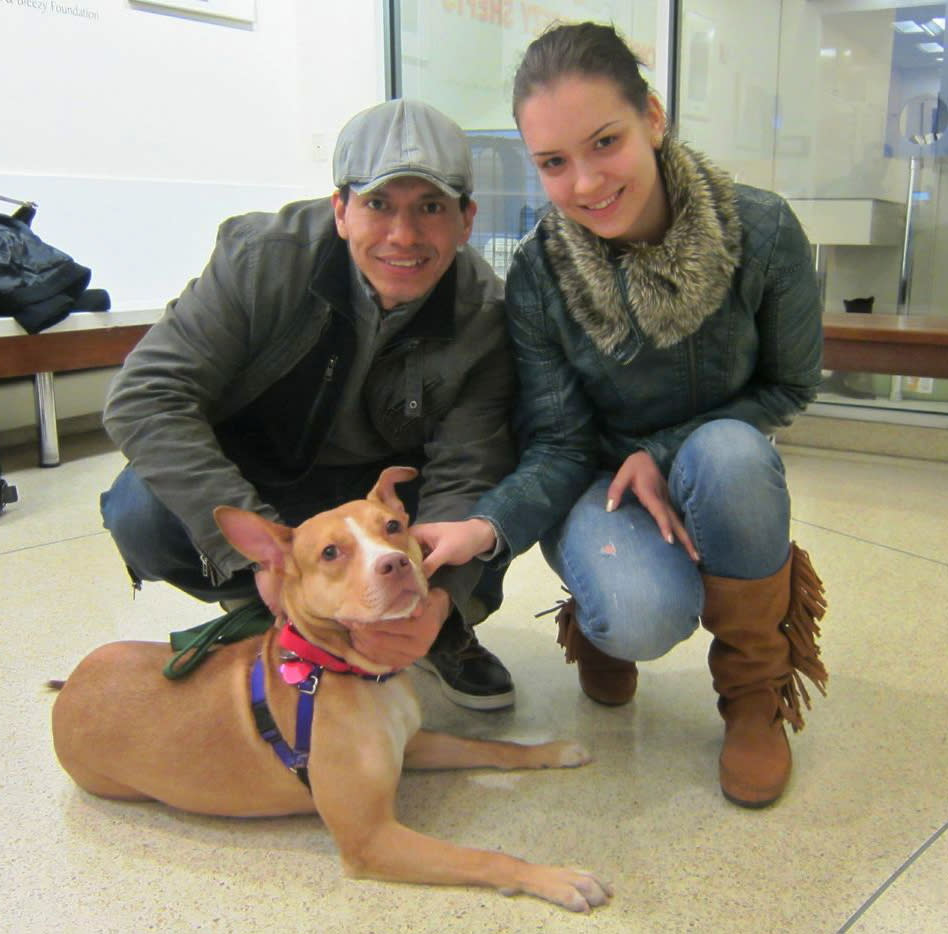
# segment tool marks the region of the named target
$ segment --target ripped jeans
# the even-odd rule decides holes
[[[679,542],[669,546],[652,517],[628,491],[614,513],[604,511],[612,473],[601,473],[564,520],[541,540],[542,553],[576,600],[576,618],[584,636],[600,650],[613,657],[632,661],[656,659],[695,632],[705,600],[701,573],[740,579],[756,579],[770,576],[782,567],[789,554],[790,503],[783,463],[768,439],[748,424],[728,418],[705,423],[689,436],[675,457],[668,478],[669,496],[702,560],[696,567]]]

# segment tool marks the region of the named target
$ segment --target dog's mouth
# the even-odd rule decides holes
[[[413,616],[420,608],[422,597],[418,591],[413,589],[406,589],[403,593],[403,599],[395,603],[380,619],[394,619],[407,618]]]
[[[336,619],[339,623],[347,629],[369,628],[385,621],[403,619],[416,615],[421,611],[422,597],[416,590],[406,590],[390,603],[387,608],[380,612],[376,610],[354,613],[346,613],[344,609]]]

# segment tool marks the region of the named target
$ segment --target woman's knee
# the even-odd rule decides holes
[[[699,572],[682,547],[665,542],[653,518],[636,501],[627,499],[617,511],[605,512],[605,493],[609,478],[603,475],[582,496],[563,523],[540,542],[545,557],[576,601],[578,622],[585,636],[597,647],[611,656],[631,660],[645,660],[660,657],[695,631],[703,596]]]
[[[702,558],[703,568],[711,573],[739,577],[768,576],[785,558],[789,540],[790,502],[782,460],[770,440],[751,426],[733,419],[722,419],[706,423],[690,435],[677,455],[669,477],[669,491],[674,504],[684,516],[687,528]]]
[[[678,644],[691,636],[697,627],[700,610],[700,589],[697,585],[691,593],[658,586],[637,588],[632,593],[596,595],[606,599],[577,599],[577,619],[584,634],[593,645],[612,657],[635,661],[652,660],[663,656]]]
[[[748,424],[735,419],[717,419],[700,426],[683,443],[675,460],[670,483],[700,479],[722,488],[742,489],[749,484],[785,489],[785,479],[783,463],[770,439]]]

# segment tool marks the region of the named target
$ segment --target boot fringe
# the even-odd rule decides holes
[[[827,608],[824,585],[814,570],[807,552],[792,543],[789,609],[781,627],[790,645],[790,661],[792,668],[789,676],[779,690],[779,712],[796,732],[803,728],[801,701],[808,711],[811,707],[811,699],[801,675],[809,679],[825,697],[828,674],[821,659],[817,640],[821,633],[818,621],[823,619]]]
[[[575,599],[571,596],[566,599],[558,600],[553,607],[535,614],[535,619],[554,612],[557,614],[554,619],[558,627],[557,644],[564,648],[565,660],[568,664],[576,662],[578,657],[574,640],[570,638],[571,626],[575,617]]]
[[[575,663],[578,657],[575,640],[569,637],[577,630],[574,626],[575,618],[575,601],[571,598],[562,604],[555,618],[558,628],[557,643],[564,648],[565,660],[567,664]]]
[[[790,604],[783,626],[791,646],[791,663],[794,669],[807,677],[825,697],[828,674],[821,659],[817,638],[822,634],[818,621],[823,619],[827,608],[824,585],[813,568],[808,553],[794,544],[790,586]]]

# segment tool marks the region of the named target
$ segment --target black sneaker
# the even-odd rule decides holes
[[[499,709],[511,706],[514,702],[515,692],[511,676],[501,661],[484,647],[473,637],[471,643],[458,654],[433,653],[415,662],[417,666],[433,674],[438,678],[443,692],[451,701],[465,708],[482,711]]]

